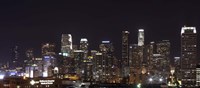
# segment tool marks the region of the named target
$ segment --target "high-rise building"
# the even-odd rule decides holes
[[[75,50],[73,51],[74,55],[73,53],[74,57],[74,62],[75,66],[74,64],[75,72],[75,73],[79,75],[80,76],[82,76],[82,73],[84,69],[83,65],[84,55],[84,51],[82,50]]]
[[[55,55],[55,44],[47,43],[43,44],[42,45],[42,56],[46,56],[50,55],[51,56]]]
[[[181,68],[182,78],[182,82],[183,86],[188,88],[190,87],[194,87],[196,83],[196,74],[195,69],[196,71],[197,58],[196,60],[197,56],[197,32],[195,27],[184,27],[186,26],[182,27],[181,32]]]
[[[70,57],[72,49],[73,49],[72,44],[72,35],[70,34],[62,34],[61,45],[61,51],[62,55],[66,57]]]
[[[11,69],[17,69],[15,68],[19,67],[19,48],[20,47],[16,46],[12,49],[12,61],[10,65]]]
[[[130,80],[128,79],[129,73],[129,32],[127,31],[123,31],[122,34],[122,57],[120,62],[121,64],[121,69],[120,67],[121,71],[122,81],[124,83],[126,83]]]
[[[26,78],[27,77],[29,77],[33,78],[33,67],[32,67],[34,63],[33,59],[34,61],[33,49],[28,49],[26,52],[26,59],[24,61],[24,67],[26,75],[25,73]]]
[[[43,77],[46,77],[53,76],[52,69],[53,71],[53,69],[56,65],[55,50],[55,45],[50,43],[45,43],[47,44],[42,44],[42,53],[43,63],[44,61],[43,66]]]
[[[144,44],[144,29],[139,29],[138,32],[138,46],[143,46]]]
[[[113,69],[114,65],[114,57],[113,52],[114,54],[114,48],[111,42],[109,41],[102,41],[102,44],[99,45],[100,51],[101,52],[103,57],[102,60],[102,66],[103,64],[102,70],[103,78],[105,78],[105,79],[101,81],[107,82],[111,82],[109,81],[114,78],[112,78],[113,76],[113,71],[114,67]]]
[[[162,66],[160,66],[163,70],[163,71],[167,73],[165,74],[169,74],[170,70],[170,44],[169,40],[161,40],[163,41],[159,41],[156,45],[157,49],[156,48],[157,53],[161,55],[163,59],[162,62]]]
[[[88,50],[88,42],[87,38],[81,38],[80,43],[80,50]]]

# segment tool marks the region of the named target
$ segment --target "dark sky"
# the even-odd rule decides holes
[[[173,1],[167,0],[148,0],[148,2],[143,1],[129,0],[95,0],[91,1],[83,0],[62,0],[64,1],[56,0],[52,1],[52,0],[0,0],[0,42],[0,61],[4,61],[10,58],[10,50],[14,45],[18,45],[20,48],[20,53],[23,57],[25,49],[30,48],[35,48],[36,55],[39,55],[40,51],[41,43],[50,42],[55,42],[60,47],[60,39],[62,33],[71,33],[73,37],[74,44],[79,44],[80,38],[84,37],[88,38],[90,45],[90,49],[97,49],[99,43],[103,40],[109,40],[113,42],[115,46],[118,56],[120,56],[121,44],[121,31],[126,30],[131,31],[130,38],[130,43],[137,43],[137,30],[140,28],[144,28],[145,32],[145,42],[146,44],[152,41],[166,40],[167,39],[171,41],[172,49],[172,56],[178,56],[180,52],[180,35],[181,27],[185,25],[193,26],[197,26],[197,32],[200,27],[200,3],[196,2],[192,2],[180,0]]]

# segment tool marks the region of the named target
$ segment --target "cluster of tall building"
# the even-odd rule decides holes
[[[122,52],[121,58],[114,56],[115,49],[111,41],[102,41],[98,50],[89,50],[89,43],[87,38],[80,38],[80,45],[74,45],[72,41],[72,34],[62,34],[61,39],[61,46],[60,53],[55,52],[56,44],[48,43],[42,44],[41,49],[41,57],[35,57],[33,49],[28,49],[26,52],[26,59],[23,66],[24,68],[24,75],[31,78],[38,77],[47,77],[62,78],[60,79],[66,78],[97,83],[115,83],[138,84],[138,83],[145,84],[158,84],[165,83],[171,86],[181,85],[187,87],[193,87],[200,86],[200,72],[197,61],[197,33],[195,27],[182,27],[181,32],[181,47],[176,47],[181,49],[181,56],[172,59],[170,54],[171,49],[171,45],[169,40],[154,41],[147,43],[145,43],[144,29],[138,29],[138,41],[136,44],[130,43],[129,35],[132,34],[128,31],[122,31]],[[15,58],[14,56],[13,64],[16,64],[16,60],[18,59],[17,45],[14,49]]]

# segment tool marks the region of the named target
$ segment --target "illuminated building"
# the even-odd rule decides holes
[[[113,55],[114,51],[114,48],[111,42],[109,41],[102,41],[102,44],[99,45],[100,51],[102,54],[103,58],[102,59],[102,63],[101,61],[102,65],[102,70],[103,78],[106,78],[101,81],[105,82],[109,82],[110,79],[114,79],[112,78],[114,74],[113,73],[114,70],[113,70],[116,65],[114,65],[114,59],[115,59]]]
[[[139,72],[141,68],[142,64],[142,63],[139,52],[140,52],[140,50],[138,44],[131,44],[129,47],[129,59],[130,73],[130,78],[129,83],[133,84],[136,83],[140,83],[141,82],[139,76],[141,73],[142,72]]]
[[[198,64],[196,68],[196,86],[199,87],[200,87],[200,65]]]
[[[17,69],[15,68],[19,67],[19,48],[20,47],[16,46],[12,49],[12,63],[10,65],[11,69]]]
[[[194,87],[196,83],[196,71],[195,73],[197,61],[196,59],[197,57],[197,35],[196,28],[194,27],[182,27],[181,32],[181,67],[182,77],[182,81],[183,87]]]
[[[153,61],[154,57],[153,59],[153,54],[156,53],[156,46],[155,42],[149,42],[151,43],[147,45],[146,48],[146,55],[148,68],[148,72],[154,71],[153,70]]]
[[[42,44],[42,56],[51,56],[55,55],[55,45],[54,44],[46,43],[47,44]]]
[[[127,31],[123,31],[122,34],[122,57],[120,63],[121,61],[120,65],[121,63],[121,69],[120,67],[121,71],[122,81],[123,83],[127,83],[128,82],[129,70],[129,32]]]
[[[88,40],[85,38],[81,38],[80,43],[80,50],[88,50]]]
[[[174,63],[173,67],[175,67],[175,74],[179,80],[180,78],[181,80],[181,66],[180,57],[174,57]]]
[[[61,45],[61,51],[62,55],[66,57],[70,57],[73,46],[72,45],[72,35],[70,34],[62,34]]]
[[[97,51],[93,51],[92,53],[94,54],[92,54],[94,59],[93,60],[93,69],[94,73],[93,74],[93,78],[95,82],[100,82],[103,78],[102,69],[103,65],[102,62],[103,58],[102,53],[101,53]]]
[[[82,66],[84,58],[84,51],[82,50],[75,50],[73,51],[74,57],[74,62],[75,66],[74,64],[75,72],[75,73],[81,76],[82,74],[83,66]]]
[[[162,59],[160,66],[160,71],[166,72],[162,74],[162,76],[167,77],[170,72],[170,44],[169,40],[161,40],[163,41],[159,41],[156,45],[156,48],[157,54],[160,54]]]
[[[146,60],[147,68],[146,68],[148,75],[149,78],[153,78],[155,76],[162,78],[166,78],[170,73],[170,42],[167,40],[163,40],[161,41],[155,42],[151,42],[147,45],[145,47],[144,58],[146,58]],[[159,78],[155,79],[155,78],[153,79],[159,81]],[[164,79],[163,79],[163,81],[167,81]]]
[[[143,46],[144,44],[144,29],[139,29],[138,32],[138,46]]]
[[[25,71],[26,77],[30,77],[33,78],[33,69],[32,65],[34,64],[33,59],[34,61],[33,50],[34,49],[29,49],[26,51],[26,55],[27,59],[24,61],[25,65],[24,67]]]
[[[56,65],[55,50],[55,45],[54,44],[46,43],[47,44],[43,44],[42,47],[42,51],[43,63],[44,61],[43,66],[43,77],[46,77],[53,76],[53,72],[52,71]]]

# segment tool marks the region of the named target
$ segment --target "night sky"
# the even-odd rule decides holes
[[[145,31],[145,44],[147,44],[151,41],[170,40],[172,47],[172,56],[180,56],[180,35],[181,27],[185,25],[197,27],[197,33],[200,26],[200,3],[196,2],[192,2],[180,0],[173,1],[165,0],[154,1],[148,0],[148,2],[132,0],[120,0],[95,0],[91,1],[83,0],[65,0],[61,1],[55,0],[18,0],[14,1],[10,0],[1,0],[0,3],[0,45],[0,61],[5,61],[11,58],[10,54],[11,50],[14,45],[19,45],[21,58],[24,58],[25,50],[29,48],[34,48],[36,56],[40,56],[41,47],[41,43],[50,42],[56,43],[58,52],[60,48],[61,33],[68,33],[72,34],[73,40],[73,44],[79,44],[80,38],[85,37],[89,40],[90,49],[98,49],[98,44],[100,44],[102,40],[109,40],[113,42],[115,47],[117,56],[121,56],[121,31],[126,30],[130,31],[130,43],[137,43],[137,33],[139,28],[143,28]]]

